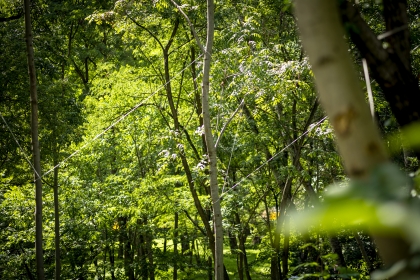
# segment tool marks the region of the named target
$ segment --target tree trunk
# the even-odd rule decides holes
[[[240,268],[238,265],[238,271],[240,274],[240,278],[243,279],[244,272],[247,279],[247,280],[251,280],[251,278],[249,270],[249,266],[247,258],[246,248],[245,246],[247,234],[245,232],[245,228],[241,226],[241,220],[239,215],[238,212],[235,212],[235,223],[240,226],[240,230],[238,235],[240,252],[239,253],[240,259],[239,257]]]
[[[202,91],[202,106],[204,129],[205,136],[208,153],[208,157],[210,169],[210,186],[213,210],[214,227],[215,237],[215,252],[214,256],[215,270],[215,280],[223,280],[224,276],[223,255],[223,233],[221,207],[217,178],[217,157],[211,127],[211,121],[209,101],[209,83],[211,56],[214,34],[214,4],[213,0],[207,0],[207,40],[205,49],[203,70]]]
[[[316,80],[321,102],[329,117],[334,129],[337,141],[347,174],[352,178],[365,179],[375,167],[388,161],[379,133],[373,122],[363,94],[359,86],[359,80],[355,74],[344,38],[344,31],[339,18],[337,2],[333,0],[297,0],[295,5],[299,28],[303,44],[309,57]],[[385,264],[390,265],[410,257],[409,244],[400,236],[386,236],[377,232],[373,232],[374,238]],[[405,269],[391,279],[408,279],[411,274]]]
[[[206,230],[207,237],[209,238],[209,243],[212,249],[212,253],[214,253],[214,239],[213,232],[210,226],[209,221],[207,217],[206,212],[202,206],[197,193],[189,164],[182,148],[180,148],[178,153],[181,159],[184,171],[187,178],[188,185],[194,201],[194,204]],[[165,87],[167,98],[171,112],[174,123],[174,129],[178,134],[180,131],[180,125],[178,117],[178,112],[175,106],[172,93],[171,81],[170,77],[169,68],[169,50],[178,29],[179,24],[179,20],[177,20],[172,33],[171,38],[167,44],[163,49],[164,65]],[[182,147],[182,145],[178,145],[178,147]]]
[[[134,271],[132,265],[132,248],[130,240],[130,230],[126,228],[125,229],[126,238],[125,241],[126,241],[124,245],[124,268],[126,277],[130,280],[134,280]]]
[[[336,236],[334,236],[330,233],[329,232],[328,237],[333,253],[337,255],[338,259],[338,265],[341,267],[346,267],[346,265],[340,242]]]
[[[111,280],[115,280],[115,256],[114,242],[115,241],[111,240],[112,243],[111,244],[109,252],[109,258],[111,270]]]
[[[54,219],[55,233],[55,280],[60,280],[61,270],[61,266],[60,245],[60,233],[59,210],[58,189],[58,172],[59,168],[57,167],[54,170],[53,194],[54,198],[54,213],[55,221]],[[58,160],[54,160],[54,166],[58,165]]]
[[[42,182],[40,177],[42,174],[40,159],[40,149],[38,135],[38,103],[37,94],[36,73],[34,59],[33,40],[30,10],[30,0],[24,0],[25,35],[27,51],[28,69],[30,85],[31,113],[31,124],[32,146],[34,170],[35,188],[35,244],[36,258],[37,276],[38,280],[44,280],[43,244],[42,209]]]
[[[372,262],[371,262],[367,253],[365,249],[365,247],[362,240],[361,240],[359,235],[357,231],[354,231],[354,236],[364,259],[369,270],[369,272],[372,272],[373,270]]]
[[[103,259],[103,275],[102,279],[106,279],[106,259],[108,248],[107,244],[106,246],[105,244]],[[107,243],[107,229],[105,226],[105,243]],[[72,269],[75,270],[75,268]]]
[[[287,276],[289,267],[288,266],[289,253],[290,233],[290,216],[286,216],[288,217],[285,217],[284,236],[284,240],[282,256],[282,266],[283,270],[282,273],[286,278]]]
[[[148,265],[149,279],[151,280],[155,280],[155,269],[154,264],[153,251],[152,247],[153,235],[150,233],[152,232],[147,232],[146,235],[146,243],[147,251]],[[134,276],[134,272],[133,275],[133,280],[135,279]]]
[[[173,263],[173,280],[177,280],[178,262],[178,220],[178,212],[175,212],[174,223],[173,243],[173,250],[174,254]]]
[[[233,230],[229,230],[228,233],[230,249],[232,255],[237,254],[237,251],[236,251],[238,248],[236,236],[232,231]],[[236,224],[235,222],[234,224]]]

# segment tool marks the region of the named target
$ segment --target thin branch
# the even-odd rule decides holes
[[[177,17],[175,23],[174,28],[171,35],[169,40],[165,47],[165,51],[168,52],[174,40],[176,34],[179,27],[179,22],[180,24],[179,17]],[[169,54],[168,55],[169,57]]]
[[[205,53],[206,51],[199,38],[195,30],[194,26],[191,22],[189,18],[178,4],[173,0],[170,1],[174,4],[174,5],[184,17],[187,21],[193,35],[195,39],[197,44],[202,52]]]
[[[215,147],[216,149],[221,138],[222,137],[225,130],[229,124],[233,119],[238,112],[242,107],[244,104],[244,99],[243,99],[238,107],[233,113],[229,119],[227,121],[223,127],[215,144]]]
[[[196,159],[200,160],[200,156],[197,149],[196,148],[192,141],[190,136],[188,132],[184,126],[180,125],[180,127],[183,131],[185,135],[187,140],[194,152]]]
[[[398,27],[394,29],[381,34],[377,36],[378,41],[379,40],[382,40],[393,35],[397,33],[406,30],[404,29],[408,29],[408,25],[405,25]]]
[[[371,87],[370,83],[370,79],[369,74],[367,62],[365,58],[363,58],[362,61],[365,78],[366,86],[367,91],[368,95],[369,102],[371,114],[373,119],[375,115],[374,106],[374,101]]]
[[[15,15],[8,17],[0,17],[0,22],[6,22],[21,18],[22,17],[24,13],[23,14],[23,9],[22,11]]]
[[[133,18],[131,17],[126,13],[126,16],[136,25],[144,30],[151,35],[154,39],[160,46],[162,50],[165,50],[164,46],[162,44],[155,34],[152,32],[150,30],[139,23]]]
[[[193,218],[192,220],[192,218],[189,214],[187,210],[186,212],[185,208],[183,211],[186,215],[187,217],[200,232],[205,236],[207,236],[207,235],[204,229],[203,230]]]

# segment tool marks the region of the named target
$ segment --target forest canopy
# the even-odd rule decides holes
[[[296,0],[196,1],[162,0],[30,1],[0,0],[0,279],[255,279],[417,279],[419,272],[420,225],[419,204],[420,91],[418,79],[420,71],[419,1],[397,0]]]

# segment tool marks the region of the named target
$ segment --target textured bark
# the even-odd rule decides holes
[[[35,244],[36,258],[37,276],[38,280],[44,279],[43,245],[42,211],[42,182],[40,177],[42,174],[40,158],[40,149],[38,135],[38,105],[37,92],[36,73],[34,59],[33,40],[30,10],[30,0],[24,0],[25,35],[27,51],[28,69],[30,85],[31,115],[31,125],[32,147],[34,169],[35,189]]]
[[[295,8],[302,40],[312,66],[321,102],[332,123],[346,172],[350,177],[362,180],[366,178],[374,168],[388,161],[378,130],[373,122],[362,91],[358,86],[359,82],[352,65],[351,59],[348,53],[348,47],[344,40],[344,31],[339,18],[337,2],[333,0],[297,0]],[[383,233],[373,232],[374,238],[385,264],[391,265],[410,256],[408,243],[399,236],[387,236]],[[411,275],[408,271],[403,271],[392,279],[407,279]]]
[[[404,126],[412,122],[420,120],[420,90],[418,84],[418,80],[411,71],[410,60],[409,32],[407,24],[406,1],[402,0],[398,1],[384,0],[384,15],[386,27],[389,35],[383,39],[389,44],[385,50],[382,43],[376,36],[362,17],[356,5],[346,1],[341,1],[341,13],[343,22],[348,26],[347,30],[352,41],[368,63],[372,77],[376,80],[383,92],[385,98],[389,104],[394,115],[401,126]]]

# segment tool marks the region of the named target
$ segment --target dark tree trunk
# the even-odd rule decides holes
[[[372,77],[377,81],[381,88],[385,98],[389,104],[394,115],[400,125],[404,126],[420,119],[420,92],[418,84],[418,79],[412,74],[410,63],[410,58],[409,35],[407,17],[407,4],[405,0],[392,1],[390,0],[384,0],[383,2],[385,23],[387,31],[384,38],[389,45],[388,49],[384,49],[381,39],[380,41],[362,17],[356,5],[347,1],[341,1],[341,6],[342,18],[346,26],[351,39],[367,62],[371,72]]]
[[[245,245],[247,236],[247,228],[240,225],[243,224],[241,222],[238,212],[235,212],[235,220],[236,224],[241,226],[241,227],[240,231],[238,235],[240,253],[239,251],[239,257],[240,269],[238,266],[238,270],[243,270],[241,271],[242,275],[242,280],[243,278],[243,272],[245,272],[245,277],[246,275],[247,280],[251,280],[249,269],[249,265],[248,262],[246,249]]]
[[[147,251],[148,265],[149,279],[151,280],[155,280],[155,273],[154,262],[153,251],[152,247],[153,235],[150,233],[152,232],[147,232],[146,237],[146,245]],[[134,280],[134,273],[133,275],[133,280]]]
[[[30,269],[27,263],[25,262],[24,264],[25,270],[29,280],[36,280],[31,271],[30,270]]]
[[[178,216],[178,212],[175,212],[174,223],[173,243],[174,248],[173,250],[174,254],[173,263],[173,280],[177,280],[178,264],[178,222],[179,217]]]
[[[54,198],[54,213],[55,221],[54,219],[55,233],[55,280],[60,280],[61,270],[61,266],[60,245],[60,232],[59,211],[58,189],[58,172],[59,168],[57,167],[54,170],[53,194]],[[58,165],[58,160],[54,160],[54,166]]]
[[[118,235],[118,239],[119,243],[118,248],[118,259],[122,260],[123,258],[124,252],[125,236],[125,232],[124,228],[125,226],[125,222],[126,222],[124,217],[118,217],[117,221],[120,228]]]
[[[126,227],[126,238],[124,246],[124,264],[125,274],[128,280],[134,280],[134,270],[132,266],[132,247],[130,239],[130,232]]]
[[[37,94],[36,73],[34,59],[33,40],[30,10],[30,0],[24,0],[25,35],[27,52],[28,68],[30,87],[31,113],[31,126],[32,146],[34,170],[35,190],[35,248],[37,275],[38,280],[42,280],[45,278],[44,273],[43,248],[42,208],[42,182],[40,177],[42,173],[40,158],[40,149],[38,135],[38,103]]]
[[[284,237],[284,242],[282,256],[282,266],[283,270],[282,273],[286,278],[289,270],[288,264],[289,256],[289,252],[290,232],[290,226],[289,228],[290,222],[290,216],[288,216],[285,218]]]
[[[278,257],[277,253],[274,252],[271,257],[270,264],[270,274],[271,280],[281,280],[281,271],[279,265]]]
[[[212,258],[209,256],[207,261],[208,265],[208,280],[213,280],[213,265]]]
[[[363,242],[360,237],[357,231],[354,231],[354,236],[364,259],[368,267],[369,271],[370,272],[372,272],[374,270],[372,264],[366,251]]]
[[[236,237],[234,233],[232,233],[232,230],[230,230],[228,231],[229,243],[232,256],[233,255],[237,253],[237,251],[236,251],[238,248],[237,241]]]
[[[115,280],[115,273],[114,271],[115,267],[115,263],[114,248],[114,244],[112,240],[111,243],[112,241],[111,247],[109,251],[109,258],[111,269],[111,279],[114,280]]]
[[[342,250],[340,242],[336,236],[334,236],[330,233],[329,232],[328,237],[333,253],[337,255],[338,259],[337,259],[339,267],[346,267],[346,264]]]
[[[243,255],[241,253],[237,253],[237,262],[238,274],[239,280],[243,280],[244,278],[244,272]]]

